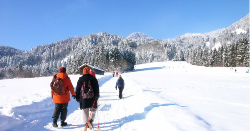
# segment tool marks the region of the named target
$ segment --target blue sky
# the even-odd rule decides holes
[[[8,46],[22,50],[29,50],[39,45],[49,44],[50,43],[76,36],[88,35],[91,33],[98,33],[104,31],[108,33],[126,37],[132,33],[137,32],[141,32],[156,39],[165,39],[169,38],[173,39],[187,33],[207,33],[218,29],[225,28],[244,17],[249,13],[249,0],[0,0],[0,46]]]

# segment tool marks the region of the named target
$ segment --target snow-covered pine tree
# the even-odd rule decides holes
[[[244,63],[246,63],[246,58],[247,56],[245,55],[249,54],[247,49],[248,45],[247,43],[248,43],[247,39],[243,39],[241,40],[236,44],[237,48],[237,61],[239,66],[243,66]]]
[[[225,46],[224,50],[223,59],[224,57],[223,64],[224,62],[223,66],[225,67],[229,67],[230,65],[230,57],[229,53],[228,46]]]

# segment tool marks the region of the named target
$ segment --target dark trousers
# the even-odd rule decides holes
[[[60,104],[55,103],[55,108],[52,116],[53,120],[53,123],[56,123],[58,119],[60,114],[61,114],[61,118],[60,116],[61,121],[65,122],[64,121],[66,120],[67,112],[68,103]]]
[[[123,89],[121,88],[119,88],[119,98],[122,99],[122,93]]]

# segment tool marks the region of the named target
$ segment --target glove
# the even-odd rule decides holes
[[[76,99],[76,96],[74,95],[71,96],[75,99]]]
[[[117,91],[117,86],[115,87],[116,89]]]
[[[79,104],[80,102],[80,98],[78,97],[76,97],[76,100]]]

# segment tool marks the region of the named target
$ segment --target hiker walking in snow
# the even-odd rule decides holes
[[[118,76],[118,72],[116,72],[116,76]]]
[[[113,74],[113,78],[115,73],[113,70],[112,76]]]
[[[118,85],[119,93],[119,98],[122,99],[122,92],[124,88],[124,87],[125,84],[123,79],[120,74],[119,77],[116,83],[116,89],[117,91],[117,87]]]
[[[53,120],[53,122],[52,126],[54,127],[58,127],[57,122],[58,119],[60,114],[61,114],[61,118],[60,116],[61,122],[61,126],[65,126],[68,124],[64,121],[66,120],[68,103],[70,100],[70,95],[69,90],[71,93],[73,98],[75,99],[75,94],[73,86],[70,79],[66,73],[66,69],[67,68],[63,67],[59,69],[59,73],[53,76],[53,79],[50,85],[51,87],[51,91],[52,99],[55,104],[55,106],[54,111],[52,116]]]
[[[97,79],[94,76],[90,75],[90,69],[87,67],[86,66],[83,70],[83,76],[80,77],[77,83],[76,92],[76,99],[80,104],[80,109],[83,110],[83,121],[86,128],[86,126],[91,129],[93,128],[93,122],[95,117],[97,105],[97,101],[99,97],[99,87]],[[89,110],[91,111],[92,109],[91,118],[88,122],[89,114]],[[93,110],[92,108],[93,105]]]
[[[95,77],[96,77],[96,75],[92,69],[90,69],[90,74]]]

